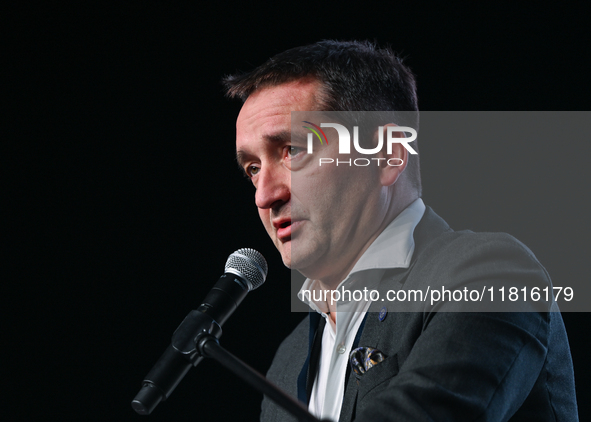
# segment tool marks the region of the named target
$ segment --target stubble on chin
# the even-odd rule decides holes
[[[287,268],[292,269],[291,245],[289,240],[288,244],[282,244],[276,245],[278,250],[280,253],[284,264]]]

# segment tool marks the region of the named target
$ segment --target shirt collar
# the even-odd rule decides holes
[[[421,198],[418,198],[406,208],[385,228],[364,253],[354,266],[350,273],[339,285],[336,289],[347,288],[353,288],[357,283],[362,283],[362,287],[370,288],[378,284],[386,269],[395,268],[409,268],[415,247],[415,243],[413,235],[414,230],[423,216],[426,208]],[[306,279],[298,295],[299,299],[318,312],[327,312],[328,308],[325,302],[309,300],[303,294],[303,290],[310,291],[321,290],[318,280]]]

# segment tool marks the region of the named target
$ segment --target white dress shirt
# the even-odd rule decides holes
[[[323,334],[317,375],[312,390],[308,411],[320,418],[338,421],[343,399],[346,370],[349,363],[349,355],[357,332],[371,303],[371,300],[340,300],[336,302],[335,324],[329,316],[327,302],[310,300],[301,293],[305,290],[312,292],[317,291],[317,298],[322,290],[318,281],[307,279],[299,293],[300,299],[322,315],[327,320]],[[413,232],[425,212],[425,205],[419,197],[395,218],[373,242],[358,261],[350,273],[338,286],[337,290],[345,289],[350,291],[368,289],[376,289],[386,270],[393,268],[409,268],[415,246]]]

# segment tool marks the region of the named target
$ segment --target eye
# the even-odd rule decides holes
[[[292,145],[288,145],[290,146],[287,146],[287,154],[289,158],[293,158],[300,154],[301,152],[302,154],[305,150],[304,148],[298,147]]]
[[[258,173],[260,170],[260,168],[254,165],[250,165],[245,168],[245,172],[246,176],[251,178],[258,174]]]
[[[306,158],[310,158],[305,148],[291,145],[284,146],[283,154],[284,166],[288,169],[293,171],[301,169],[309,160]]]

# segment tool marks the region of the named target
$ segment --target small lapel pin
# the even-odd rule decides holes
[[[384,307],[380,310],[378,318],[380,322],[383,322],[387,315],[387,309],[388,308]]]

